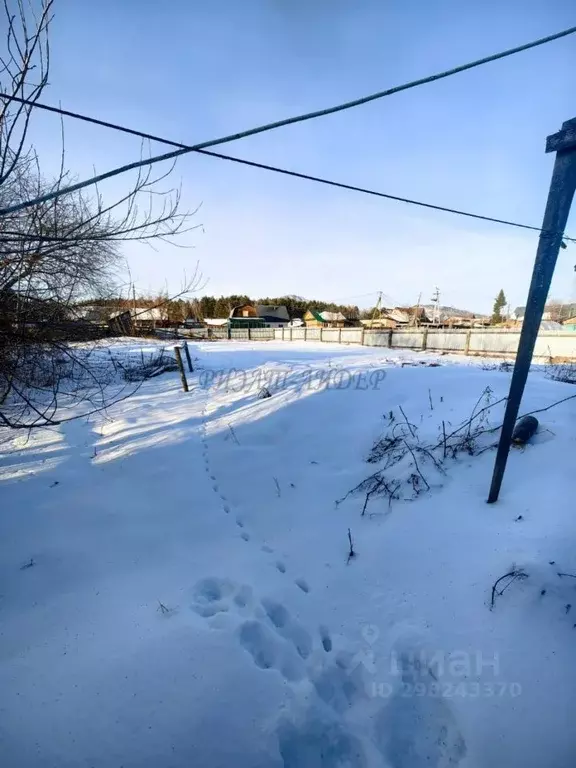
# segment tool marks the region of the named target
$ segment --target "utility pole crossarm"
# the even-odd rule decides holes
[[[576,148],[576,118],[571,119],[571,120],[564,122],[561,130],[557,133],[547,137],[546,146],[546,153],[555,152],[561,152],[571,150]]]
[[[500,437],[488,499],[488,504],[497,501],[506,466],[513,432],[531,363],[539,329],[563,236],[576,188],[576,118],[565,122],[559,132],[547,138],[546,152],[556,152],[556,158],[528,296],[523,324]]]

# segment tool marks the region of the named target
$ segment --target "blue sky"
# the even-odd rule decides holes
[[[182,141],[199,141],[339,102],[410,80],[575,25],[576,13],[572,0],[451,0],[388,2],[373,0],[218,0],[212,2],[135,0],[55,1],[50,85],[43,100]],[[427,301],[438,284],[442,302],[479,311],[488,310],[501,287],[513,305],[524,303],[538,237],[532,234],[376,199],[193,155],[179,160],[174,179],[182,184],[183,200],[190,209],[202,204],[195,218],[204,226],[184,238],[189,250],[160,244],[156,251],[139,244],[126,249],[132,275],[139,290],[176,289],[198,260],[208,282],[205,293],[292,294],[364,304],[372,302],[369,293],[380,289],[399,303]],[[576,40],[573,36],[512,58],[343,113],[226,145],[227,153],[401,195],[538,225],[541,221],[554,159],[544,153],[545,137],[576,113]],[[139,140],[69,120],[65,124],[68,166],[81,177],[139,157]],[[34,135],[48,172],[55,161],[60,126],[52,116],[37,116]],[[562,252],[551,293],[564,299],[574,298],[575,245]],[[126,180],[116,180],[101,188],[105,197],[125,188]]]

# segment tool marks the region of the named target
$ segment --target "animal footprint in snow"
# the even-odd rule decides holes
[[[262,601],[262,605],[270,621],[279,634],[291,642],[292,642],[301,658],[305,659],[310,655],[312,648],[312,641],[308,632],[301,626],[292,620],[286,608],[281,604],[265,597]]]
[[[278,745],[284,768],[365,768],[366,762],[359,740],[347,731],[343,722],[328,719],[313,710],[307,710],[301,718],[301,722],[296,723],[289,721],[282,722],[278,729]]]
[[[239,627],[239,639],[240,643],[251,655],[256,665],[263,669],[270,669],[275,666],[277,659],[276,644],[272,635],[261,622],[253,620],[247,621]]]
[[[241,646],[251,655],[254,662],[260,669],[274,669],[280,672],[287,681],[298,681],[304,677],[305,671],[302,661],[311,651],[311,641],[305,630],[290,619],[288,613],[284,607],[272,601],[266,601],[267,605],[263,602],[264,610],[272,625],[271,627],[262,621],[252,620],[243,623],[238,630],[238,635]]]
[[[383,755],[393,768],[447,768],[458,765],[466,753],[466,744],[448,704],[443,698],[434,696],[416,696],[414,692],[417,684],[431,685],[437,682],[431,671],[420,659],[416,660],[413,654],[405,654],[399,658],[403,684],[392,697],[377,719],[376,741]]]
[[[308,584],[304,579],[300,578],[299,578],[295,580],[295,584],[304,592],[307,593],[311,590]]]
[[[332,650],[332,640],[329,631],[327,627],[322,624],[319,629],[322,644],[324,651],[329,652]]]
[[[192,609],[203,618],[209,619],[223,613],[238,613],[246,618],[237,628],[237,635],[240,646],[249,653],[257,667],[267,670],[272,669],[278,671],[287,681],[299,681],[306,675],[304,660],[310,659],[313,649],[312,637],[303,626],[293,619],[286,607],[281,603],[266,597],[258,604],[254,604],[251,587],[239,585],[228,579],[215,577],[207,577],[200,580],[193,589]],[[326,652],[332,648],[328,630],[321,628],[322,644]],[[330,699],[330,694],[326,693],[324,697]]]
[[[249,587],[237,585],[230,580],[214,577],[208,577],[198,581],[193,590],[192,609],[202,617],[209,618],[217,614],[229,611],[232,606],[243,608],[249,605],[251,601],[251,591]]]

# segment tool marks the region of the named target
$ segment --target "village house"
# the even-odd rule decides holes
[[[281,328],[287,326],[291,320],[286,306],[282,305],[256,305],[256,311],[258,316],[264,323],[264,327],[273,328]]]
[[[228,320],[228,324],[230,328],[260,328],[265,327],[265,323],[259,316],[256,308],[253,305],[247,304],[234,307],[230,312]]]
[[[342,313],[326,311],[319,312],[315,310],[308,310],[304,315],[303,319],[306,327],[324,327],[341,328],[346,325],[346,318]]]
[[[111,329],[115,332],[119,332],[118,329],[122,332],[127,332],[127,329],[132,328],[131,332],[145,332],[152,331],[163,324],[163,318],[161,308],[132,307],[134,308],[120,310],[109,315],[108,324]]]

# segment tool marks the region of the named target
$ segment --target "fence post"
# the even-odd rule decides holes
[[[341,344],[342,342],[342,329],[340,326],[339,330],[338,339],[338,343]]]
[[[421,349],[422,351],[426,351],[427,347],[428,331],[429,331],[428,327],[423,328],[422,337],[422,342]]]
[[[364,345],[364,340],[365,330],[364,326],[362,326],[361,331],[361,342],[360,340],[361,345]]]
[[[186,393],[189,389],[183,364],[181,355],[181,351],[179,346],[175,346],[174,349],[177,363],[179,370],[183,388]]]
[[[304,330],[304,341],[308,340],[307,339],[307,328],[305,325]]]
[[[252,327],[248,326],[248,340],[251,340],[251,328]]]
[[[392,346],[392,341],[393,329],[391,328],[388,332],[388,348],[391,348]]]
[[[229,323],[227,327],[227,337],[229,341],[231,338],[231,324]]]
[[[546,152],[556,152],[556,157],[529,290],[524,318],[497,451],[488,499],[488,503],[494,503],[498,498],[512,440],[512,436],[532,359],[539,328],[560,248],[564,245],[563,235],[576,189],[576,118],[563,123],[561,131],[547,138]]]
[[[468,356],[470,352],[470,347],[472,330],[468,330],[466,334],[465,347],[465,349],[464,354]]]
[[[291,325],[290,330],[290,341],[294,340],[293,339],[293,329]]]
[[[184,348],[187,360],[189,370],[191,373],[194,371],[192,361],[187,341],[184,341]]]

